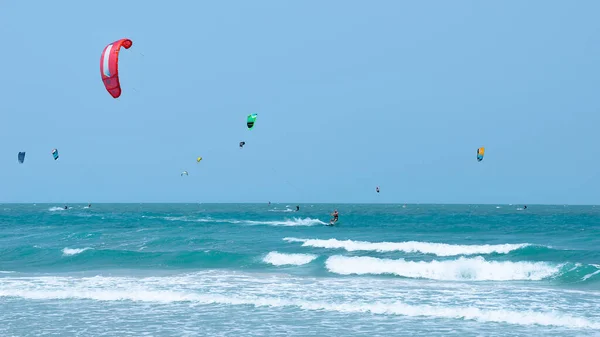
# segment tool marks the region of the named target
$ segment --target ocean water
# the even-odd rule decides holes
[[[300,212],[294,212],[296,204],[115,204],[73,205],[66,211],[61,205],[33,204],[0,204],[0,336],[447,336],[600,336],[600,206],[531,206],[525,210],[516,205],[346,205],[300,204]],[[325,226],[334,207],[341,213],[338,226]]]

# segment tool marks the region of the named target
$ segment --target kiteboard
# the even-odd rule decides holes
[[[325,225],[328,226],[335,226],[333,225],[337,224],[338,221],[331,221],[327,224]]]

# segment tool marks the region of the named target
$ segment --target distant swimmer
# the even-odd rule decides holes
[[[296,207],[296,211],[300,211],[298,210],[300,209],[298,205]]]

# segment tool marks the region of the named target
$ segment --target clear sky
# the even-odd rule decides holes
[[[0,0],[0,37],[2,44],[3,79],[0,83],[0,202],[276,202],[521,203],[600,204],[600,116],[600,1],[349,1],[345,0],[265,1],[212,1],[72,0],[42,1]],[[113,100],[102,84],[99,67],[101,51],[110,42],[126,37],[133,40],[133,47],[120,53],[121,98]],[[249,113],[259,114],[255,128],[248,132],[244,122]],[[486,146],[486,158],[480,164],[475,159],[478,146]],[[17,152],[27,151],[26,164],[17,164]],[[57,147],[61,158],[54,162],[50,152]],[[237,148],[240,140],[247,141],[244,150]],[[180,177],[180,171],[189,170],[189,177]],[[196,156],[205,158],[197,165]]]

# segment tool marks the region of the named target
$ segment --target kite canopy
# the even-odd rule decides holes
[[[379,193],[380,191],[380,189],[378,185],[376,188],[376,192]]]
[[[188,176],[188,172],[187,171],[183,171],[181,174],[181,176],[185,175]]]
[[[247,118],[247,125],[248,129],[252,129],[254,126],[257,116],[257,114],[249,114]]]
[[[20,164],[21,162],[21,165],[24,161],[25,157],[25,152],[19,152],[18,155],[18,160]]]
[[[482,147],[477,150],[477,161],[480,162],[482,161],[484,157],[484,153],[485,151],[484,147]]]
[[[132,46],[132,41],[128,39],[121,39],[110,44],[105,47],[101,55],[100,64],[100,70],[102,79],[106,89],[114,98],[118,98],[121,94],[121,88],[118,73],[118,58],[121,47],[128,49]]]
[[[198,157],[197,160],[198,164],[202,159],[202,157]]]
[[[53,149],[52,152],[52,153],[54,160],[57,160],[59,157],[58,151],[57,149]]]
[[[239,147],[242,148],[243,148],[243,147],[245,144],[244,140],[243,142],[242,140],[239,144]]]

